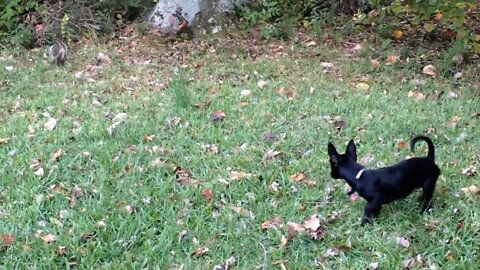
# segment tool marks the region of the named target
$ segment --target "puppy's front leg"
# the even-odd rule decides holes
[[[382,208],[382,204],[378,201],[380,200],[371,200],[373,201],[369,201],[365,207],[364,212],[364,214],[362,218],[361,223],[362,226],[366,224],[366,223],[370,223],[372,220],[374,218],[378,216]]]

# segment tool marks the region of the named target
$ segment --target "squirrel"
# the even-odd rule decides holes
[[[65,43],[61,41],[57,41],[50,47],[49,52],[49,54],[52,61],[58,65],[64,65],[66,60],[67,52],[67,47]]]

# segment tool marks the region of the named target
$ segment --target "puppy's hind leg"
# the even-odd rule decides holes
[[[382,204],[377,200],[372,201],[368,202],[364,210],[364,214],[361,221],[361,225],[365,225],[366,223],[370,223],[372,220],[378,216],[382,208]]]
[[[422,203],[421,210],[422,213],[428,211],[431,207],[432,206],[431,202],[433,195],[437,178],[435,177],[436,178],[431,177],[433,178],[428,179],[422,187],[422,195],[419,197],[422,199]]]

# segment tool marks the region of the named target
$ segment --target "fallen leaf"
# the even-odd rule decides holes
[[[288,239],[292,239],[299,233],[301,233],[305,232],[305,228],[300,224],[299,224],[292,222],[287,222],[288,231],[287,238]]]
[[[346,122],[343,120],[335,120],[333,123],[334,128],[338,131],[339,131],[344,127],[346,126]]]
[[[321,256],[325,258],[330,258],[338,255],[339,253],[337,249],[335,248],[329,248],[324,252],[325,253]]]
[[[261,224],[261,228],[264,229],[276,228],[280,226],[281,222],[281,220],[279,216],[275,217],[266,221]]]
[[[286,246],[288,242],[288,238],[283,235],[282,234],[280,241],[280,246],[278,247],[282,248]]]
[[[111,60],[109,56],[106,54],[102,52],[99,52],[97,55],[97,60],[102,63],[105,64],[111,64]]]
[[[44,176],[44,169],[41,167],[39,168],[35,171],[34,170],[34,174],[41,177]]]
[[[402,140],[401,140],[397,142],[396,146],[397,150],[402,149],[400,148],[405,148],[407,146],[407,142],[406,142]]]
[[[66,252],[66,246],[58,246],[56,249],[56,253],[59,255],[64,255]]]
[[[45,243],[49,243],[55,241],[56,239],[57,238],[53,235],[51,234],[48,234],[44,235],[40,237]]]
[[[396,237],[396,244],[397,244],[405,248],[407,248],[411,245],[410,244],[409,240],[403,237]]]
[[[398,56],[394,55],[389,55],[386,60],[386,64],[389,65],[391,65],[397,62],[398,60]]]
[[[462,169],[461,173],[463,174],[461,175],[468,176],[475,176],[477,173],[477,169],[474,165],[470,166],[466,168]]]
[[[333,63],[329,62],[321,62],[321,66],[324,68],[332,68],[334,66]]]
[[[409,258],[409,259],[404,260],[402,263],[403,268],[405,269],[409,269],[413,267],[415,262],[413,258]]]
[[[246,97],[250,96],[251,95],[251,91],[249,90],[242,90],[241,92],[241,96]]]
[[[45,124],[44,123],[44,127],[47,131],[51,131],[56,127],[57,123],[57,120],[54,118],[49,118]]]
[[[241,207],[235,206],[231,206],[232,210],[238,214],[244,216],[244,217],[248,217],[252,219],[256,218],[255,217],[255,214],[251,211],[243,208]]]
[[[126,205],[124,208],[125,212],[130,215],[134,213],[135,211],[135,207],[132,205]]]
[[[403,36],[403,31],[399,29],[396,29],[392,31],[392,37],[397,40],[400,40]]]
[[[415,98],[416,101],[420,101],[425,99],[425,95],[420,92],[416,91],[409,91],[408,96],[408,97]]]
[[[98,228],[102,227],[106,227],[107,226],[106,223],[102,220],[99,221],[95,223],[95,227],[100,227]]]
[[[83,244],[85,243],[97,235],[96,234],[95,232],[86,232],[84,233],[83,233],[81,237],[79,242],[81,243],[79,244]]]
[[[203,256],[204,255],[208,253],[209,252],[209,248],[205,247],[199,247],[201,248],[197,248],[194,252],[193,250],[192,255],[193,255],[197,257]]]
[[[437,229],[438,225],[440,222],[436,220],[431,220],[433,221],[430,221],[424,224],[425,225],[425,229],[428,231],[432,231],[436,229]]]
[[[305,178],[303,173],[299,172],[300,173],[297,173],[293,175],[289,176],[289,179],[296,182],[301,182]]]
[[[225,270],[232,269],[230,268],[236,264],[236,258],[233,256],[232,256],[228,258],[223,264],[217,265],[214,266],[213,270]]]
[[[371,153],[367,153],[366,155],[362,157],[359,161],[359,163],[363,165],[367,165],[369,163],[373,160]]]
[[[312,47],[317,45],[317,43],[313,40],[311,41],[310,41],[307,43],[306,44],[307,47]]]
[[[226,118],[226,114],[221,110],[218,110],[211,113],[210,118],[210,120],[215,121],[221,121]]]
[[[471,186],[463,188],[461,188],[461,191],[465,193],[466,194],[475,194],[480,195],[480,189],[475,185],[471,185]]]
[[[436,68],[432,65],[428,65],[426,66],[422,69],[422,73],[426,75],[428,75],[434,77],[435,77],[436,73]]]
[[[11,246],[15,240],[16,238],[16,236],[12,234],[0,234],[0,245],[3,246]]]
[[[457,122],[461,119],[461,117],[457,115],[452,116],[448,121],[447,124],[451,127],[455,127]]]
[[[69,202],[70,206],[70,207],[74,207],[77,203],[78,197],[79,199],[82,195],[83,197],[83,193],[82,189],[77,186],[75,186],[71,189],[70,194]]]
[[[358,83],[355,86],[356,89],[365,90],[369,90],[370,86],[366,83],[362,82]]]
[[[149,142],[153,141],[153,140],[155,137],[155,135],[144,135],[144,142]]]
[[[202,196],[205,200],[210,201],[212,200],[213,194],[210,188],[204,188],[201,193],[202,193]]]
[[[263,140],[267,142],[271,141],[276,140],[277,136],[271,131],[269,130],[263,133]]]
[[[380,67],[380,63],[379,61],[375,59],[371,59],[370,62],[371,60],[371,64],[374,69],[378,69]]]
[[[251,175],[253,174],[240,171],[231,171],[230,174],[230,179],[233,180],[239,180],[245,178],[249,178],[253,176]]]
[[[320,226],[320,219],[319,219],[317,214],[313,214],[313,215],[309,217],[309,218],[304,221],[304,225],[305,229],[311,230],[312,231],[316,231]]]
[[[263,80],[259,80],[257,83],[257,86],[261,89],[263,89],[267,84],[267,82]]]
[[[271,150],[267,150],[266,154],[265,152],[264,158],[269,159],[271,159],[280,155],[281,153],[282,152]]]
[[[373,262],[369,264],[369,269],[373,269],[372,270],[378,269],[379,265],[379,263],[377,262]]]
[[[51,159],[57,161],[60,157],[64,155],[64,151],[61,149],[59,149],[53,153],[51,157]]]
[[[9,140],[9,138],[0,138],[0,145],[3,144],[7,144]]]

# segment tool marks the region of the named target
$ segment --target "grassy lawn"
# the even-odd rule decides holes
[[[407,266],[416,269],[473,269],[479,265],[479,195],[461,189],[479,184],[479,175],[467,170],[471,165],[480,170],[480,103],[475,66],[461,70],[463,76],[455,81],[438,69],[436,79],[422,73],[422,68],[429,63],[404,59],[394,63],[385,55],[374,54],[367,44],[339,46],[309,43],[269,43],[257,45],[246,41],[226,40],[191,41],[162,44],[148,36],[102,46],[89,45],[75,47],[66,66],[58,68],[48,63],[43,51],[3,52],[0,59],[0,168],[1,269],[212,269],[234,255],[234,269],[367,269],[400,269]],[[389,165],[413,155],[406,146],[412,133],[429,135],[436,145],[436,161],[442,171],[434,196],[434,210],[429,214],[421,216],[416,200],[417,194],[386,206],[374,224],[363,227],[358,226],[364,205],[364,200],[348,201],[343,181],[330,179],[326,144],[331,141],[341,149],[352,138],[356,140],[359,158],[370,168]],[[287,236],[287,222],[301,223],[315,212],[320,216],[324,235],[319,241],[300,233],[281,246],[282,236]],[[426,145],[418,143],[416,155],[426,155]],[[276,217],[280,218],[265,230],[261,224]],[[98,60],[99,51],[108,56]]]

